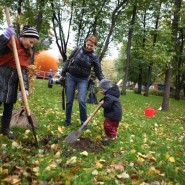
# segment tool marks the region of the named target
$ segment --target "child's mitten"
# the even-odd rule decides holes
[[[14,28],[12,26],[8,26],[10,27],[6,28],[6,30],[3,35],[5,35],[3,36],[9,40],[12,35],[15,34]]]

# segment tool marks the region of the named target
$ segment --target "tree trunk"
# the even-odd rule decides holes
[[[148,67],[147,80],[147,82],[145,90],[144,96],[147,96],[148,98],[149,93],[149,89],[152,84],[152,72],[153,62],[150,62],[150,63]],[[160,15],[160,11],[157,12],[159,12],[157,15],[155,25],[155,32],[153,38],[153,48],[156,44],[157,40],[157,33],[159,21]],[[162,2],[160,1],[159,7],[159,11],[161,8],[161,6]]]
[[[173,46],[173,50],[175,54],[171,62],[172,65],[175,64],[178,57],[178,53],[177,48],[178,48],[177,43],[178,45],[177,40],[178,31],[179,27],[178,28],[179,20],[179,14],[181,6],[181,4],[182,0],[175,0],[174,5],[174,17],[172,23],[172,36]],[[165,89],[163,99],[162,106],[162,110],[168,110],[169,108],[170,91],[171,79],[171,69],[170,65],[166,71],[165,80]]]
[[[130,58],[131,48],[131,44],[132,40],[133,32],[134,29],[133,29],[135,22],[136,17],[137,5],[137,0],[136,1],[134,5],[132,13],[132,17],[130,27],[128,34],[127,50],[126,57],[125,71],[124,71],[125,73],[124,74],[122,90],[121,94],[124,95],[126,95],[126,86],[128,79],[129,70],[130,64]]]
[[[144,96],[147,96],[148,98],[149,92],[149,88],[151,84],[152,72],[152,68],[153,64],[151,62],[148,67],[147,80],[147,84],[146,84]]]
[[[177,74],[176,75],[175,90],[174,98],[177,100],[180,100],[180,94],[181,90],[183,87],[183,69],[182,71],[183,67],[183,59],[182,59],[184,47],[184,41],[183,28],[181,28],[180,31],[179,36],[180,34],[179,43],[181,44],[179,53],[178,64]]]
[[[143,72],[142,67],[141,65],[139,68],[138,82],[138,89],[137,93],[140,94],[142,93],[142,70]]]
[[[165,85],[163,97],[162,108],[162,110],[167,111],[169,108],[169,103],[170,93],[171,79],[171,70],[173,69],[169,68],[168,68],[165,73]]]

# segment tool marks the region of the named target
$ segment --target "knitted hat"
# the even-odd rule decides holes
[[[37,30],[35,30],[37,29],[28,25],[27,25],[23,27],[23,30],[20,36],[21,37],[34,38],[39,39],[39,35]]]
[[[105,92],[106,91],[113,86],[113,84],[111,80],[106,79],[102,79],[99,84],[99,88],[100,88]]]

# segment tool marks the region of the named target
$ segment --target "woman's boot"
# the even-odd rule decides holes
[[[10,139],[14,139],[15,138],[13,134],[10,130],[10,123],[11,119],[6,119],[2,117],[1,120],[2,127],[1,128],[1,132],[4,136],[5,135]]]

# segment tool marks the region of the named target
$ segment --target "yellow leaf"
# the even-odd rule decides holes
[[[139,163],[143,163],[144,161],[144,159],[138,156],[137,158]]]
[[[146,174],[150,176],[154,174],[160,174],[160,170],[159,170],[152,166],[146,173]]]
[[[102,168],[103,166],[101,163],[97,162],[95,166],[97,168]]]
[[[168,153],[165,153],[165,157],[167,160],[170,156]]]
[[[55,150],[53,151],[58,151],[58,146],[59,148],[58,144],[52,144],[51,147],[51,149]]]
[[[167,159],[171,162],[175,162],[175,161],[174,157],[170,157]]]
[[[55,158],[60,158],[60,152],[59,151],[55,154]]]
[[[20,184],[18,183],[22,180],[16,175],[11,175],[13,176],[9,176],[4,179],[3,178],[3,182],[9,183],[13,185],[18,184]]]
[[[128,122],[127,124],[126,122],[123,126],[127,129],[129,126]]]
[[[102,138],[101,135],[97,135],[96,138],[97,139],[101,139]]]
[[[65,128],[64,126],[58,126],[58,130],[60,133],[64,133],[63,132]]]
[[[2,172],[2,174],[6,174],[7,176],[8,172],[9,174],[8,169],[3,169]]]
[[[132,154],[136,153],[136,150],[133,149],[129,152]]]

